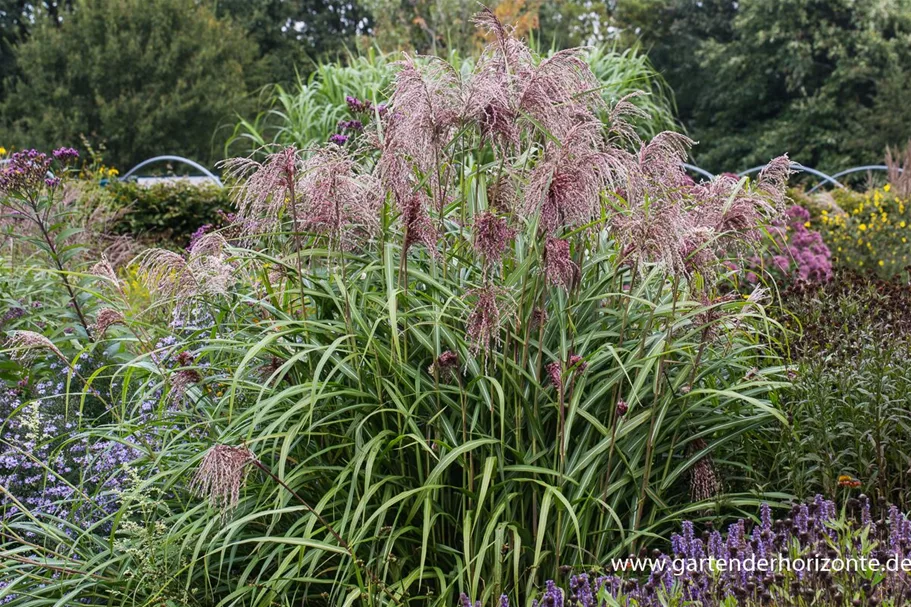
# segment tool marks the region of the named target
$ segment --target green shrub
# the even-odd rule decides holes
[[[887,186],[862,193],[839,189],[830,193],[838,209],[820,208],[814,227],[821,232],[832,253],[834,265],[843,269],[867,272],[886,279],[908,276],[908,269],[911,264],[911,207],[906,200],[895,196]]]
[[[911,448],[911,287],[841,270],[826,284],[796,284],[782,293],[782,324],[799,335],[790,348],[800,367],[793,389],[782,394],[782,404],[791,423],[771,445],[767,482],[802,498],[818,493],[835,496],[842,474],[861,480],[866,492],[888,502],[904,505],[911,504],[911,485],[908,478]]]
[[[202,225],[220,223],[219,211],[228,212],[233,206],[228,189],[211,184],[200,185],[176,180],[172,182],[157,183],[147,187],[128,182],[112,181],[105,187],[112,198],[112,204],[122,212],[115,229],[119,232],[159,240],[168,240],[186,245],[191,234]]]
[[[245,110],[246,96],[244,70],[252,67],[254,44],[230,21],[216,19],[208,4],[178,0],[76,0],[58,23],[55,17],[41,16],[26,41],[16,46],[17,75],[0,107],[0,125],[6,146],[49,148],[77,143],[82,135],[96,144],[105,143],[109,162],[123,170],[159,153],[182,154],[203,163],[217,159],[222,147],[212,143],[217,128]]]

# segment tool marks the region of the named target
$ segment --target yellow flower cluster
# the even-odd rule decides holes
[[[833,255],[833,261],[836,265],[856,269],[872,269],[882,277],[889,278],[903,271],[911,262],[911,247],[908,243],[911,233],[908,201],[890,194],[890,185],[861,194],[840,192],[833,194],[843,213],[823,209],[818,219],[821,224],[820,230]]]
[[[8,152],[7,149],[2,146],[0,146],[0,157],[1,157],[5,156]]]
[[[116,168],[100,165],[96,167],[85,166],[78,176],[82,179],[94,179],[92,180],[112,179],[118,176],[119,172]]]

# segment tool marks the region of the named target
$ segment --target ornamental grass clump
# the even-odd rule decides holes
[[[749,456],[751,431],[783,420],[768,395],[787,378],[780,361],[766,346],[770,322],[758,298],[720,298],[717,291],[730,274],[721,263],[745,252],[755,233],[781,212],[782,158],[756,180],[695,187],[680,167],[690,141],[671,132],[643,142],[625,120],[636,114],[629,98],[607,107],[581,54],[570,50],[542,60],[485,9],[477,22],[491,32],[491,43],[473,71],[457,70],[443,60],[406,57],[400,64],[384,110],[345,132],[347,140],[304,149],[289,147],[227,163],[238,208],[235,223],[187,253],[148,251],[135,264],[154,297],[147,325],[124,309],[125,325],[111,324],[100,338],[121,340],[130,388],[120,391],[121,405],[156,394],[190,426],[149,455],[147,482],[164,488],[165,545],[181,552],[173,577],[209,602],[261,607],[277,604],[455,604],[461,591],[489,604],[503,593],[528,599],[559,566],[582,566],[635,550],[675,524],[684,509],[714,510],[755,500],[716,463]],[[71,588],[104,596],[130,560],[99,546],[95,559],[111,575],[70,577]],[[127,303],[103,266],[97,270],[118,307]],[[29,592],[48,598],[61,590],[23,581]],[[125,579],[116,595],[141,591]],[[237,466],[221,467],[223,450]],[[245,461],[264,472],[248,476]],[[691,492],[704,501],[689,506]],[[127,417],[124,423],[156,423]]]

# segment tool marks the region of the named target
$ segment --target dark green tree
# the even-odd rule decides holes
[[[72,5],[72,0],[47,0],[43,2],[36,2],[28,0],[0,0],[0,100],[4,99],[4,83],[15,76],[15,46],[27,38],[33,23],[38,19],[46,17],[52,21],[59,23],[61,13],[66,11]]]
[[[748,2],[677,0],[670,7],[669,30],[650,35],[653,60],[677,92],[681,116],[691,135],[701,143],[694,151],[699,164],[715,171],[744,169],[786,151],[798,162],[832,171],[854,164],[881,161],[886,146],[906,142],[911,134],[911,106],[906,101],[911,88],[907,75],[911,70],[911,0],[752,0]]]
[[[355,36],[367,32],[372,22],[368,14],[355,0],[215,0],[214,5],[218,17],[228,16],[248,32],[248,36],[257,46],[259,65],[251,79],[252,86],[274,83],[288,84],[295,81],[298,74],[306,74],[312,71],[316,63],[327,58],[333,59],[355,45]]]
[[[72,10],[59,20],[52,15],[40,15],[26,40],[16,48],[17,74],[0,109],[5,147],[45,147],[79,144],[81,136],[106,145],[108,162],[123,168],[154,154],[179,153],[207,163],[221,150],[221,141],[212,139],[219,125],[230,123],[246,102],[245,70],[252,65],[255,50],[242,29],[225,20],[218,20],[210,7],[183,0],[75,0]]]

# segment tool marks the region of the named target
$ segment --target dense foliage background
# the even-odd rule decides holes
[[[1,0],[0,5],[0,142],[6,147],[69,145],[86,137],[97,147],[106,144],[108,163],[123,168],[154,153],[178,153],[209,164],[224,155],[223,143],[240,117],[252,122],[274,102],[276,84],[286,93],[318,71],[322,62],[339,60],[344,64],[371,49],[387,53],[403,50],[471,58],[485,42],[469,21],[477,3],[467,0],[265,1],[261,2],[165,0],[138,3],[127,0],[73,0],[35,3],[22,0]],[[907,72],[911,69],[911,0],[759,0],[742,4],[729,0],[627,0],[615,2],[501,0],[490,3],[500,19],[513,24],[543,52],[582,44],[605,45],[619,52],[638,46],[666,81],[676,100],[678,125],[700,143],[694,161],[713,172],[736,171],[764,162],[784,146],[798,162],[832,172],[853,165],[881,162],[886,146],[903,144],[911,135]]]

